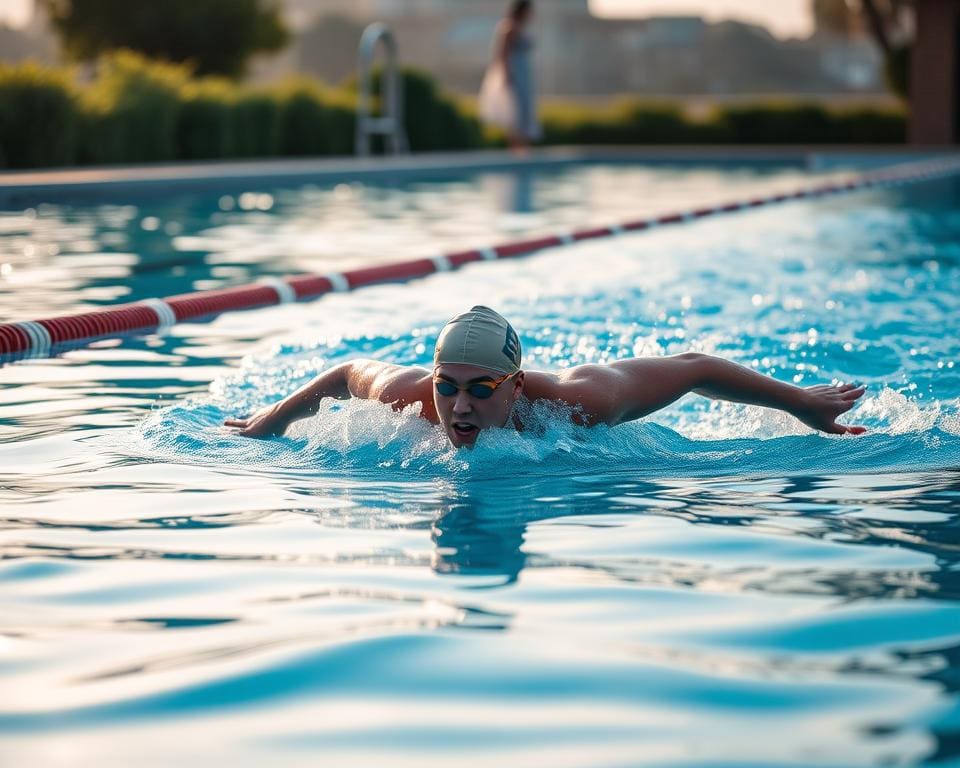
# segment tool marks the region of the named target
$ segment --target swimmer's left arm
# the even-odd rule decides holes
[[[604,366],[583,366],[572,371],[566,378],[563,386],[573,388],[577,396],[562,398],[573,404],[580,405],[590,423],[616,424],[640,418],[664,407],[690,392],[716,399],[721,399],[784,410],[815,429],[836,434],[859,434],[865,431],[862,427],[841,425],[835,420],[851,408],[864,393],[864,388],[851,385],[825,385],[803,388],[774,379],[724,359],[698,353],[688,353],[669,357],[623,360]]]

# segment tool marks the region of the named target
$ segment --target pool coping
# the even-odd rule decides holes
[[[77,167],[55,169],[0,172],[0,207],[21,207],[37,202],[101,197],[112,193],[135,194],[168,193],[172,191],[205,191],[234,188],[239,185],[292,182],[371,181],[490,171],[538,170],[584,163],[723,164],[797,165],[821,170],[840,164],[869,167],[958,153],[957,147],[921,149],[907,146],[808,146],[786,145],[714,146],[654,145],[641,147],[597,146],[539,148],[522,157],[503,150],[425,153],[373,158],[339,157],[280,158],[139,165]]]

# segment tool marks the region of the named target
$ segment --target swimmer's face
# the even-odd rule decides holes
[[[481,367],[464,364],[442,364],[434,370],[434,378],[450,383],[460,388],[452,395],[442,395],[434,384],[433,391],[434,402],[441,425],[454,447],[472,446],[483,429],[494,427],[502,427],[507,424],[514,404],[522,392],[524,375],[522,371],[502,382],[487,399],[475,397],[467,389],[470,385],[485,382],[495,382],[503,375]]]

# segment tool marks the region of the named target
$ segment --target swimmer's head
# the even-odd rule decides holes
[[[520,370],[522,350],[518,336],[508,321],[492,309],[478,305],[453,318],[444,326],[437,340],[434,355],[434,367],[443,364],[465,364],[478,366],[502,374],[513,374]]]
[[[510,324],[500,315],[488,307],[476,306],[470,310],[455,317],[446,324],[437,341],[434,357],[434,400],[440,421],[452,443],[457,447],[473,444],[482,428],[502,427],[507,424],[514,404],[522,392],[524,375],[521,369],[521,348],[519,338]]]

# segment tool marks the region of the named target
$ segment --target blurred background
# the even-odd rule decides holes
[[[859,5],[840,0],[784,0],[774,3],[751,0],[550,0],[536,5],[537,71],[541,93],[546,97],[592,101],[625,94],[680,96],[693,104],[749,95],[779,93],[814,95],[832,100],[854,99],[889,104],[896,97],[885,79],[883,50],[869,28],[868,18]],[[505,0],[284,0],[275,5],[289,36],[281,49],[254,57],[251,69],[253,80],[270,81],[292,73],[310,74],[334,85],[355,73],[357,46],[363,27],[374,20],[387,21],[399,40],[404,63],[429,71],[443,87],[465,94],[474,94],[489,60],[494,29],[507,4]],[[61,48],[44,0],[3,0],[0,4],[0,56],[8,62],[32,58],[52,64],[61,61]],[[910,35],[911,12],[901,3],[895,21],[898,36]]]
[[[430,102],[423,124],[434,126],[435,137],[410,127],[412,149],[465,149],[499,145],[499,136],[477,124],[475,98],[490,58],[495,29],[507,6],[506,0],[171,0],[162,4],[116,0],[0,0],[0,91],[0,116],[26,109],[2,95],[27,80],[65,89],[76,110],[79,136],[58,152],[18,147],[0,121],[0,143],[10,167],[82,163],[350,152],[359,40],[364,27],[376,19],[387,23],[398,41],[401,62],[413,79],[410,116],[425,113],[416,100]],[[534,5],[535,71],[546,143],[898,143],[951,144],[957,141],[959,3],[955,0],[570,0],[544,0]],[[108,111],[115,123],[131,77],[142,85],[177,87],[176,106],[185,110],[187,127],[179,126],[155,149],[89,149],[84,125],[111,133],[98,118]],[[238,135],[252,132],[239,115],[221,117],[224,126],[190,137],[198,100],[209,114],[218,99],[234,110],[253,93],[281,101],[260,145],[238,146]],[[329,140],[300,145],[283,123],[310,120],[307,107],[288,120],[283,113],[295,93],[327,114]],[[178,62],[182,69],[148,70],[144,61]],[[146,61],[114,58],[120,49],[136,52]],[[68,76],[60,68],[73,63]],[[73,121],[60,115],[60,126]]]

